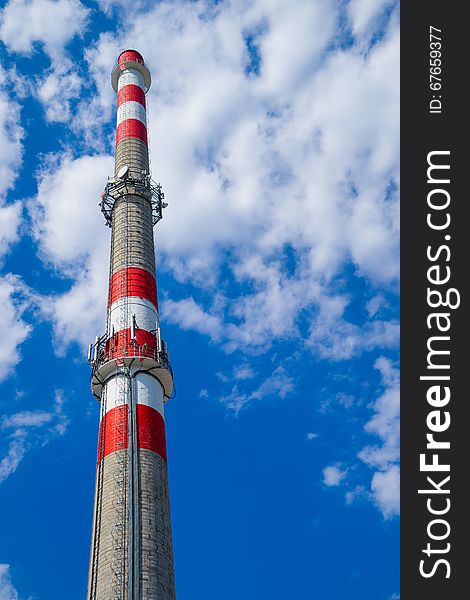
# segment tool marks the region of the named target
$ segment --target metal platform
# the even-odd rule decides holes
[[[148,199],[151,204],[152,210],[152,221],[153,225],[159,222],[163,217],[162,210],[168,206],[164,201],[164,195],[161,185],[153,181],[148,174],[141,177],[143,178],[136,179],[129,176],[125,178],[113,178],[108,181],[101,195],[101,199],[99,204],[107,225],[111,228],[112,220],[112,213],[115,202],[120,198],[137,195]]]
[[[154,350],[152,351],[146,350],[144,355],[137,349],[135,355],[130,355],[123,357],[109,359],[104,355],[92,362],[91,390],[94,396],[99,400],[101,399],[103,388],[107,380],[118,372],[123,368],[129,369],[134,376],[137,372],[146,372],[158,379],[163,389],[165,403],[171,396],[174,388],[173,381],[173,372],[166,352]],[[147,354],[154,354],[150,356]]]

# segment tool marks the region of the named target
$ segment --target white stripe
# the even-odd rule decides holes
[[[117,116],[117,126],[123,121],[130,118],[140,120],[146,127],[146,112],[144,106],[138,102],[132,101],[128,101],[123,103],[118,107]]]
[[[121,406],[128,403],[129,393],[129,379],[123,375],[118,375],[107,382],[104,387],[101,402],[106,402],[102,409],[106,412],[118,406]]]
[[[145,88],[143,76],[138,70],[134,69],[127,69],[123,71],[119,77],[118,84],[118,91],[123,87],[130,84],[137,85],[142,88],[145,93]]]
[[[108,335],[111,336],[113,328],[115,333],[131,326],[132,317],[134,314],[137,327],[144,330],[151,331],[156,329],[157,315],[156,309],[152,302],[146,299],[137,297],[124,297],[113,302],[109,309],[109,328]]]
[[[146,405],[158,411],[164,417],[163,398],[163,390],[161,385],[157,379],[146,373],[138,373],[134,378],[130,379],[123,375],[119,375],[109,380],[105,385],[102,398],[102,402],[106,402],[105,411],[107,412],[117,407],[128,403],[129,398],[130,384],[132,384],[135,403]]]
[[[134,388],[136,395],[136,403],[146,405],[158,411],[164,417],[164,410],[163,406],[164,402],[163,389],[161,385],[157,379],[146,373],[138,373],[135,378],[136,383]]]

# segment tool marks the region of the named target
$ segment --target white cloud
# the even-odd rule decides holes
[[[13,585],[11,579],[9,569],[10,571],[10,566],[7,564],[0,564],[0,600],[18,600],[19,596],[17,591]],[[1,466],[0,468],[0,479],[1,477]]]
[[[21,220],[22,203],[16,202],[6,206],[0,206],[0,261],[8,252],[12,244],[19,240],[19,227]]]
[[[0,462],[0,483],[16,471],[26,453],[34,447],[46,445],[59,435],[63,435],[66,431],[70,420],[64,412],[65,399],[62,390],[56,389],[52,411],[29,411],[25,410],[9,415],[3,415],[0,419],[0,427],[10,441],[5,456]]]
[[[6,454],[0,461],[0,483],[4,481],[8,477],[15,472],[24,456],[26,451],[25,441],[20,438],[18,439],[13,439],[10,443]]]
[[[107,262],[109,251],[109,233],[98,205],[100,194],[106,183],[107,176],[112,174],[113,162],[111,157],[95,156],[84,156],[75,160],[63,153],[49,157],[38,176],[38,196],[29,204],[34,220],[33,224],[35,236],[46,259],[52,262],[54,266],[64,268],[68,274],[80,271],[85,260],[97,251],[103,251],[103,263]]]
[[[18,170],[21,164],[22,154],[22,146],[21,141],[24,135],[24,132],[20,125],[20,108],[17,102],[13,101],[9,96],[2,83],[0,83],[0,199],[3,199],[7,190],[11,189],[17,176]],[[0,65],[0,76],[2,81],[7,77]]]
[[[366,309],[368,313],[369,317],[374,317],[383,307],[387,305],[387,303],[382,293],[372,297],[366,304]]]
[[[265,398],[274,396],[284,398],[294,390],[295,386],[293,380],[284,367],[279,366],[272,372],[270,376],[266,379],[257,387],[249,391],[243,391],[239,389],[239,384],[235,384],[231,389],[230,393],[220,398],[221,402],[236,415],[250,403],[254,400],[260,400]]]
[[[19,171],[22,160],[22,140],[24,132],[20,124],[20,107],[10,96],[6,88],[6,82],[8,82],[8,74],[0,65],[0,263],[12,244],[18,240],[18,229],[20,224],[22,207],[20,201],[5,206],[5,198],[7,193],[13,186]]]
[[[35,43],[42,44],[46,52],[52,57],[56,58],[60,57],[66,45],[74,36],[82,33],[86,23],[89,11],[79,0],[10,0],[5,6],[0,14],[0,38],[9,50],[22,54],[29,55],[33,52]]]
[[[242,364],[235,366],[233,370],[234,378],[237,380],[245,380],[253,378],[256,374],[248,363],[242,363]]]
[[[400,412],[398,371],[394,369],[390,361],[382,357],[375,362],[375,367],[381,371],[382,381],[386,388],[384,392],[374,404],[374,415],[365,426],[365,430],[369,433],[378,436],[382,442],[380,446],[366,446],[359,455],[362,460],[371,466],[385,469],[391,463],[398,461],[399,457],[399,420]]]
[[[392,0],[350,0],[348,7],[348,11],[351,21],[353,33],[358,36],[373,32],[373,21],[379,17],[383,12],[385,10],[393,5],[394,1]]]
[[[310,441],[318,437],[318,434],[313,432],[309,432],[308,434],[307,432],[307,439]]]
[[[99,127],[111,118],[116,97],[109,84],[109,73],[120,50],[137,40],[154,77],[148,100],[152,161],[170,204],[158,233],[159,268],[171,271],[176,279],[189,288],[185,298],[165,298],[161,308],[165,320],[206,335],[229,352],[239,349],[267,350],[274,340],[301,339],[300,321],[313,322],[305,343],[316,354],[324,359],[345,360],[372,349],[397,347],[398,323],[375,319],[361,324],[350,323],[345,316],[350,299],[339,292],[332,282],[348,262],[373,286],[396,290],[398,271],[398,24],[391,19],[382,37],[365,56],[361,45],[340,49],[337,25],[344,6],[327,2],[248,1],[211,7],[206,2],[159,3],[124,20],[117,35],[104,33],[87,52],[92,98],[83,98],[70,125],[96,148],[108,143]],[[105,278],[108,248],[95,249],[79,254],[84,274],[76,274],[72,292],[54,300],[51,313],[65,341],[78,340],[82,345],[99,326]],[[61,210],[41,230],[41,246],[58,268],[70,274],[78,241],[71,232],[70,247],[62,241],[69,233],[67,211]],[[57,170],[44,176],[57,199],[65,185],[75,199],[78,192],[66,183],[87,165],[64,159]],[[259,55],[259,74],[245,72],[251,58],[244,38],[250,34]],[[82,186],[106,172],[94,158]],[[79,311],[83,318],[80,328],[73,316]],[[227,271],[235,285],[224,284]],[[289,251],[293,264],[286,268]]]
[[[339,467],[334,465],[331,465],[324,468],[322,472],[323,474],[323,481],[324,485],[329,486],[327,487],[339,486],[342,481],[346,475],[346,471],[342,471]]]
[[[296,318],[319,303],[320,292],[329,301],[328,279],[348,260],[353,260],[362,275],[387,285],[398,277],[397,198],[390,181],[398,182],[398,100],[397,69],[398,28],[392,27],[366,58],[357,50],[325,52],[326,46],[336,36],[337,9],[329,3],[247,2],[218,8],[212,18],[200,19],[199,14],[208,10],[206,3],[159,4],[144,14],[135,14],[120,39],[105,34],[88,54],[90,62],[107,56],[107,69],[94,70],[102,107],[112,103],[107,72],[119,49],[135,38],[155,76],[149,100],[152,158],[171,204],[159,229],[159,252],[165,255],[165,264],[182,281],[208,289],[218,286],[218,267],[230,249],[230,268],[239,284],[250,287],[252,292],[230,299],[225,314],[212,312],[196,295],[169,304],[183,328],[191,327],[222,342],[225,336],[228,350],[247,345],[265,345],[269,339],[297,336]],[[339,352],[340,328],[332,350],[324,353],[347,358],[358,353],[363,346],[396,344],[397,327],[376,323],[362,336],[357,328],[352,332],[351,346]],[[259,78],[245,74],[247,55],[243,34],[258,31],[256,41],[261,59]],[[290,278],[279,260],[287,243],[293,248],[299,264]],[[191,311],[207,318],[210,326],[190,317]],[[322,351],[314,342],[312,349]],[[286,35],[291,43],[282,43]]]
[[[375,361],[374,367],[380,372],[382,393],[372,405],[373,415],[364,426],[364,430],[369,434],[378,437],[381,442],[363,447],[357,455],[360,460],[372,471],[372,475],[366,475],[370,480],[370,491],[361,483],[345,493],[346,504],[350,504],[359,499],[366,499],[373,502],[382,513],[386,520],[400,513],[400,428],[399,417],[400,413],[399,392],[399,371],[389,359],[382,356]],[[341,470],[338,464],[324,468],[323,472],[325,485],[339,485],[347,472]],[[347,398],[344,406],[351,408],[351,402]],[[344,398],[339,398],[339,402],[344,402]],[[356,464],[354,470],[358,469]]]
[[[343,318],[344,312],[348,306],[349,298],[339,295],[335,297],[323,297],[319,302],[319,311],[310,328],[310,335],[307,342],[321,357],[332,360],[341,360],[350,359],[365,351],[369,351],[379,347],[386,348],[394,348],[398,346],[399,338],[399,322],[394,320],[388,321],[374,320],[368,321],[362,326],[350,323]]]
[[[55,64],[53,68],[48,70],[44,76],[38,80],[34,90],[35,94],[44,107],[46,120],[52,122],[68,123],[72,116],[72,108],[71,101],[79,97],[83,83],[80,77],[75,71],[75,66],[68,60],[62,59],[60,63]]]
[[[399,387],[399,372],[388,359],[381,357],[376,361],[375,366],[381,373],[382,383],[385,387],[384,392],[373,405],[374,415],[365,425],[365,431],[380,438],[380,445],[367,446],[362,449],[358,455],[360,459],[374,470],[371,485],[373,499],[386,519],[399,513],[399,481],[400,431],[399,420],[400,410]]]
[[[292,379],[289,375],[284,367],[278,366],[273,372],[270,377],[263,382],[258,389],[253,392],[250,396],[251,399],[261,399],[267,396],[274,395],[284,398],[293,391],[295,386]]]
[[[145,6],[149,2],[146,0],[133,0],[133,2],[129,2],[126,0],[96,0],[100,8],[103,12],[109,16],[112,15],[114,11],[119,11],[119,15],[122,19],[123,13],[127,14],[131,14],[139,12],[143,10]]]
[[[57,389],[56,388],[54,398],[54,427],[52,431],[62,436],[67,430],[69,423],[69,419],[64,413],[64,406],[66,402],[64,395],[63,390]]]
[[[325,0],[289,2],[283,0],[254,2],[245,26],[254,25],[267,19],[268,33],[260,38],[260,51],[262,58],[260,86],[263,94],[290,101],[292,90],[304,84],[303,79],[312,74],[312,69],[321,58],[326,46],[335,33],[338,15],[333,4]]]
[[[364,498],[365,499],[370,500],[370,493],[366,490],[364,486],[358,484],[353,490],[346,492],[345,496],[346,504],[349,505],[356,501],[356,500]]]
[[[101,156],[86,156],[75,160],[67,156],[51,157],[39,175],[38,194],[29,204],[33,220],[34,236],[38,242],[42,258],[61,273],[75,279],[72,287],[65,294],[45,297],[42,301],[42,310],[54,323],[55,349],[58,354],[64,354],[70,341],[76,341],[84,348],[103,327],[107,294],[108,266],[110,236],[102,215],[97,205],[108,174],[112,173],[113,163],[111,157]]]
[[[67,57],[66,46],[76,36],[82,35],[86,27],[90,10],[78,0],[10,0],[0,14],[0,37],[9,51],[30,56],[39,44],[52,62],[40,75],[30,77],[28,84],[29,93],[34,96],[43,104],[46,120],[65,123],[71,119],[72,101],[79,97],[82,85],[82,80],[78,73],[78,65]]]
[[[19,361],[20,357],[18,348],[28,337],[32,329],[30,325],[22,318],[25,310],[29,307],[30,303],[29,291],[19,277],[10,274],[0,277],[0,330],[3,332],[0,340],[0,382],[4,379],[12,372]]]
[[[65,399],[62,390],[56,389],[54,395],[54,401],[52,410],[48,411],[29,411],[25,410],[9,415],[3,415],[0,421],[0,428],[7,431],[11,437],[18,439],[26,439],[27,436],[33,436],[39,433],[43,444],[48,442],[53,438],[56,433],[63,435],[67,428],[69,421],[64,412]],[[41,432],[30,432],[29,429],[39,429],[42,428]]]
[[[285,220],[295,219],[293,231],[286,231],[281,239],[312,227],[321,231],[332,226],[331,218],[305,222],[304,204],[335,207],[340,198],[318,204],[316,192],[322,190],[323,181],[312,181],[311,170],[317,160],[323,166],[323,152],[312,152],[316,135],[326,134],[330,142],[328,163],[335,157],[341,164],[330,175],[334,187],[348,172],[348,162],[354,164],[367,145],[379,142],[375,127],[383,113],[398,107],[396,90],[381,107],[376,107],[372,124],[365,108],[370,92],[385,96],[391,86],[384,77],[378,81],[380,62],[393,59],[393,52],[377,52],[366,63],[361,56],[338,52],[323,66],[315,63],[336,31],[334,9],[330,3],[290,2],[242,2],[235,6],[221,8],[214,19],[200,20],[197,15],[208,7],[203,3],[182,4],[172,7],[164,3],[128,22],[129,30],[121,37],[103,35],[96,49],[88,54],[92,65],[104,55],[107,63],[95,74],[101,97],[106,90],[106,104],[114,100],[109,84],[109,70],[117,55],[117,50],[136,38],[156,78],[150,94],[150,127],[158,133],[152,146],[154,160],[166,180],[165,185],[183,205],[181,210],[168,213],[167,233],[161,232],[167,247],[184,249],[184,244],[196,244],[199,252],[204,245],[194,221],[205,223],[205,240],[211,242],[245,235],[248,240],[251,232],[263,220],[267,229],[285,227]],[[265,31],[258,36],[263,69],[259,78],[247,78],[243,71],[247,55],[242,33],[265,21]],[[306,188],[300,191],[310,202],[303,202],[294,185],[272,191],[269,178],[273,168],[285,165]],[[380,124],[384,135],[394,132],[391,154],[397,149],[397,139],[394,122]],[[353,94],[336,93],[337,87],[350,83]],[[324,83],[335,83],[335,93],[330,92],[328,86],[318,86],[317,78],[327,79]],[[341,219],[334,234],[336,238],[344,236]],[[279,113],[279,98],[284,96],[287,104]],[[223,190],[224,174],[230,183],[230,190]],[[310,78],[302,76],[310,64]],[[396,45],[397,40],[391,39],[385,46]],[[296,85],[285,85],[291,76]],[[239,223],[248,225],[246,230],[238,228]],[[283,44],[283,36],[288,36],[289,44]],[[356,147],[355,133],[360,133]],[[357,119],[365,112],[368,118]],[[348,148],[340,150],[346,140]],[[362,110],[353,112],[360,103]]]
[[[398,465],[393,465],[384,471],[379,471],[374,474],[371,485],[373,495],[376,503],[382,512],[385,518],[390,518],[400,513],[400,469]]]
[[[12,428],[39,427],[51,421],[54,415],[52,413],[40,411],[21,411],[21,412],[8,416],[4,415],[0,422],[1,429]]]
[[[200,333],[208,336],[215,341],[219,338],[222,330],[222,324],[218,318],[205,312],[197,305],[192,297],[177,302],[170,300],[164,302],[162,306],[162,312],[164,320],[169,323],[178,323],[181,328],[185,330],[191,329]]]
[[[8,80],[8,73],[0,66],[0,264],[12,245],[19,239],[19,228],[21,221],[22,203],[18,201],[10,204],[5,204],[5,198],[7,193],[13,186],[17,177],[22,160],[22,140],[24,132],[20,125],[20,107],[8,94],[5,84]],[[28,291],[19,277],[9,274],[0,277],[0,329],[2,333],[2,338],[0,342],[0,381],[7,377],[19,360],[18,346],[28,337],[31,327],[21,318],[28,304],[27,297]]]

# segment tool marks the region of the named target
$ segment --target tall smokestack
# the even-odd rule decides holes
[[[165,206],[160,186],[151,181],[149,166],[145,95],[150,86],[151,78],[142,56],[132,49],[121,53],[112,74],[112,85],[118,96],[115,172],[102,193],[101,209],[111,230],[110,273],[106,333],[91,343],[88,356],[92,366],[91,390],[101,404],[94,514],[87,600],[173,600],[175,596],[164,417],[164,405],[173,392],[173,376],[165,344],[161,338],[158,314],[153,227],[161,218]]]

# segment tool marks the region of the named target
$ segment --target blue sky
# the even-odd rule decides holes
[[[155,230],[161,319],[175,374],[177,396],[166,408],[177,592],[179,600],[248,600],[292,598],[386,600],[399,599],[398,212],[398,8],[395,2],[367,0],[240,0],[236,2],[125,2],[121,0],[12,0],[2,3],[0,23],[0,600],[73,600],[85,597],[91,522],[99,408],[90,393],[86,346],[104,327],[110,236],[97,204],[108,175],[112,174],[115,101],[109,75],[120,51],[131,46],[142,52],[154,80],[148,97],[150,149],[154,179],[162,183],[169,206]]]

